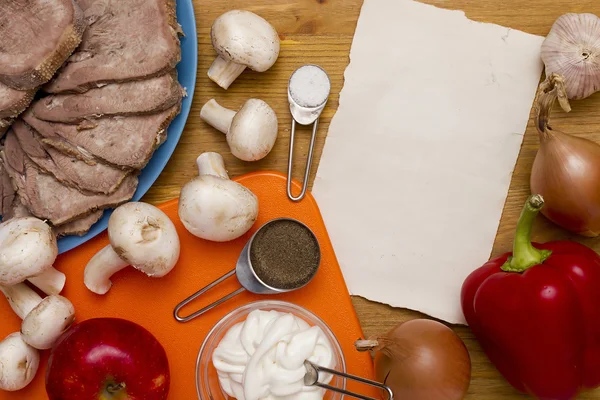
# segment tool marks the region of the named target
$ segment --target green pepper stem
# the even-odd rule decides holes
[[[541,195],[533,194],[527,200],[518,221],[513,246],[513,256],[509,258],[501,268],[505,271],[510,272],[522,272],[535,265],[543,263],[544,260],[550,256],[551,252],[547,250],[536,249],[531,243],[531,235],[534,221],[537,215],[544,205],[544,201]]]

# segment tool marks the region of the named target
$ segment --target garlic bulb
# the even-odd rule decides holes
[[[556,72],[564,77],[566,85],[568,98],[576,100],[585,98],[600,90],[600,18],[593,14],[581,14],[569,13],[563,15],[556,20],[542,45],[541,54],[546,70],[547,77]]]

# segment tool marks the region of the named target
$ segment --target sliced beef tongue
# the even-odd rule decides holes
[[[4,208],[2,212],[2,222],[5,222],[13,218],[26,217],[32,216],[32,215],[25,205],[22,203],[16,191],[12,201],[13,202],[4,204]]]
[[[1,139],[3,135],[10,126],[12,124],[13,120],[9,118],[7,119],[0,119],[0,137]]]
[[[16,117],[24,111],[33,99],[36,91],[35,89],[22,91],[11,88],[1,83],[0,84],[0,137],[2,137],[4,133],[12,123]]]
[[[19,197],[15,191],[15,196],[11,204],[10,204],[5,212],[3,212],[3,216],[2,221],[4,222],[8,220],[13,218],[28,217],[32,215],[25,205],[21,201]]]
[[[4,167],[0,159],[0,213],[3,222],[13,218],[26,217],[32,215],[25,205],[23,205],[19,196],[15,191],[8,173]],[[62,225],[53,227],[54,232],[57,236],[76,235],[82,235],[88,232],[91,227],[103,216],[103,210],[98,210],[80,218]]]
[[[70,58],[54,80],[49,83],[45,90],[51,93],[70,91],[83,92],[100,84],[143,79],[163,74],[174,68],[180,59],[180,48],[178,35],[179,27],[176,21],[174,0],[79,0],[79,4],[84,11],[88,26],[78,49]]]
[[[53,231],[58,237],[70,235],[76,235],[81,236],[88,232],[93,225],[101,218],[103,214],[103,210],[99,210],[91,213],[87,215],[77,219],[65,224],[53,227]]]
[[[0,158],[0,214],[2,217],[2,223],[13,218],[31,216],[31,214],[22,202],[16,190],[5,166],[4,161]]]
[[[0,119],[15,118],[24,111],[31,102],[35,94],[36,90],[28,90],[22,91],[11,88],[1,83],[0,84]]]
[[[72,0],[2,0],[0,8],[0,81],[14,89],[25,90],[33,89],[49,81],[56,71],[71,54],[79,44],[86,26],[83,13],[79,6]]]
[[[15,181],[13,186],[18,188],[19,186],[17,181],[15,178],[16,174],[25,175],[25,154],[19,144],[15,134],[9,129],[4,141],[3,154],[4,169],[5,168],[11,178]]]
[[[176,72],[145,80],[111,84],[98,88],[90,90],[82,94],[61,94],[48,96],[37,101],[32,105],[34,115],[40,119],[53,122],[72,123],[78,123],[85,120],[103,116],[122,115],[132,115],[147,114],[165,110],[177,104],[183,96],[183,91],[177,80]]]
[[[3,221],[10,219],[11,207],[15,198],[15,192],[11,181],[7,171],[4,167],[4,163],[0,162],[0,213],[3,217]]]
[[[143,169],[157,147],[165,140],[167,126],[179,112],[180,102],[176,105],[164,111],[147,115],[135,115],[123,117],[107,117],[89,121],[89,129],[83,129],[75,125],[49,122],[37,119],[30,109],[21,116],[27,124],[31,126],[44,137],[43,142],[77,158],[89,162],[99,159],[116,166],[123,168]]]
[[[5,180],[8,176],[5,170],[4,171],[3,163],[0,163],[0,215],[3,213],[4,205],[7,202],[4,198],[9,196],[6,194],[7,188],[7,181]],[[11,184],[9,178],[8,182],[9,186]]]
[[[53,147],[42,144],[43,137],[33,130],[21,120],[17,120],[11,128],[16,136],[22,149],[41,170],[54,176],[58,181],[86,192],[110,194],[114,192],[130,172],[102,163],[88,163],[60,151]]]
[[[7,171],[16,185],[21,201],[25,204],[32,214],[39,218],[47,220],[55,226],[67,223],[88,215],[93,212],[107,208],[115,207],[131,199],[137,187],[137,176],[129,175],[112,195],[92,194],[85,194],[76,189],[62,184],[51,175],[43,173],[28,157],[22,150],[14,133],[9,131],[5,140],[5,145],[2,155]]]
[[[2,198],[0,202],[1,207],[0,212],[2,216],[2,222],[8,221],[10,219],[14,218],[31,216],[32,215],[26,207],[21,201],[19,196],[12,185],[11,180],[6,169],[2,166],[0,169],[2,169],[0,180],[2,181],[0,189],[2,192]],[[2,165],[1,161],[0,165]]]

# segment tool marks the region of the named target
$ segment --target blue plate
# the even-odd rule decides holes
[[[151,159],[139,176],[139,183],[132,201],[139,201],[153,184],[165,167],[181,137],[190,110],[196,82],[197,63],[197,36],[194,12],[192,0],[177,0],[177,17],[185,35],[181,40],[181,60],[177,67],[179,83],[187,90],[187,95],[183,100],[180,114],[173,120],[168,128],[167,140],[156,150]],[[59,253],[63,253],[84,243],[99,234],[107,228],[108,220],[112,210],[107,210],[102,217],[90,230],[85,236],[67,236],[58,240]]]

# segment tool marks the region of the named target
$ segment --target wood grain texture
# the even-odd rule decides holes
[[[312,183],[330,121],[338,105],[338,94],[343,85],[343,73],[349,61],[349,52],[362,0],[235,0],[226,2],[217,0],[194,0],[198,31],[199,51],[198,77],[192,111],[180,143],[166,169],[144,199],[155,204],[178,196],[182,185],[196,175],[195,158],[204,151],[215,151],[224,155],[231,177],[253,171],[267,169],[286,172],[290,121],[286,92],[289,76],[297,67],[306,63],[315,63],[324,67],[330,75],[332,82],[332,96],[322,116],[311,178]],[[247,71],[226,91],[220,89],[207,78],[206,73],[214,57],[209,35],[211,23],[221,13],[234,8],[246,9],[258,13],[270,21],[280,33],[282,45],[280,58],[272,69],[262,74]],[[237,108],[249,97],[261,98],[270,104],[277,113],[280,125],[278,141],[272,153],[265,159],[255,163],[245,163],[234,158],[229,151],[224,136],[201,121],[199,117],[200,108],[207,100],[214,98],[226,107]],[[479,21],[495,23],[535,34],[546,35],[555,19],[565,12],[588,12],[600,14],[600,2],[595,0],[425,0],[425,2],[446,8],[464,10],[469,18]],[[514,227],[522,205],[529,193],[529,181],[530,171],[539,143],[534,127],[530,122],[516,167],[492,254],[496,255],[510,249]],[[526,398],[510,387],[489,362],[466,327],[454,327],[469,348],[473,365],[473,376],[468,399],[499,400]],[[600,142],[600,94],[589,99],[573,103],[573,111],[568,114],[556,111],[552,120],[554,128]],[[423,316],[411,311],[395,309],[354,297],[354,303],[366,336],[383,333],[399,322]],[[561,238],[570,238],[580,240],[600,252],[600,239],[581,239],[567,233],[540,217],[535,232],[535,239],[543,241]],[[300,129],[296,144],[294,176],[299,179],[303,171],[308,148],[309,132]],[[600,399],[600,390],[582,395],[581,399]],[[390,38],[390,42],[382,45],[382,58],[387,47],[404,38]]]

